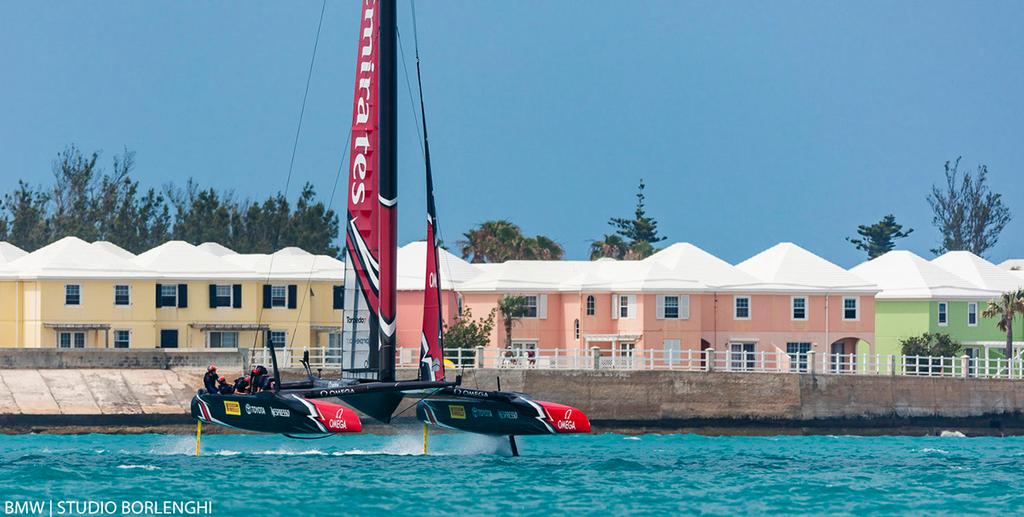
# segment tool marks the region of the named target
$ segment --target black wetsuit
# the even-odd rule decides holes
[[[235,390],[233,386],[226,382],[222,382],[224,383],[219,383],[218,392],[223,395],[233,394]]]
[[[204,382],[204,386],[207,392],[212,394],[216,394],[219,392],[217,386],[217,382],[219,378],[218,374],[214,371],[208,371],[204,376],[203,380]]]
[[[236,393],[245,393],[249,387],[249,383],[245,379],[244,377],[240,377],[234,381],[233,390]]]

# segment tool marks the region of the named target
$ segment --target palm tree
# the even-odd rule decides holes
[[[527,308],[525,297],[516,295],[505,295],[498,301],[498,309],[502,316],[506,339],[506,347],[511,347],[512,332],[512,328],[515,322],[520,318],[526,315]]]
[[[512,260],[560,260],[564,254],[563,247],[548,237],[541,235],[532,238],[526,237],[518,226],[507,220],[494,220],[485,222],[463,234],[464,240],[459,241],[462,257],[474,263],[496,263]]]
[[[1017,289],[1019,290],[1003,293],[997,301],[990,301],[986,309],[983,311],[982,316],[986,318],[997,318],[998,320],[996,324],[998,329],[1006,333],[1006,345],[1005,356],[1009,362],[1013,357],[1013,320],[1016,315],[1024,315],[1024,289]]]
[[[591,250],[590,259],[593,260],[606,257],[620,260],[624,259],[629,251],[629,246],[621,236],[614,234],[605,234],[602,239],[591,242]]]
[[[532,258],[538,260],[559,260],[564,256],[564,251],[561,245],[546,236],[540,235],[527,240],[528,252]]]

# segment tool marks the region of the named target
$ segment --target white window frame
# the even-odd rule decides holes
[[[540,295],[532,294],[521,295],[524,300],[525,314],[521,317],[524,319],[539,319],[540,309]],[[531,308],[533,313],[531,316],[530,312]]]
[[[978,302],[967,302],[967,323],[969,327],[978,327],[978,312],[979,306]],[[973,323],[971,322],[972,314],[974,319]]]
[[[574,324],[574,336],[577,341],[580,339],[581,332],[580,329],[581,325],[579,319],[575,319]]]
[[[206,348],[230,348],[223,345],[223,334],[234,334],[235,338],[235,344],[234,348],[238,348],[238,344],[240,343],[240,331],[231,331],[223,330],[221,331],[211,331],[207,332],[206,343]],[[220,345],[217,347],[212,346],[212,341],[213,334],[219,334]]]
[[[271,285],[270,292],[270,308],[288,308],[288,285]],[[279,297],[276,293],[279,289],[282,294]],[[280,299],[281,303],[277,305],[276,300]]]
[[[178,305],[178,284],[161,284],[160,288],[161,308],[176,308]],[[173,303],[165,303],[167,299],[173,297]],[[167,295],[168,289],[173,289],[173,295]]]
[[[229,309],[234,307],[234,289],[232,284],[215,284],[215,303],[218,309],[224,308]],[[226,305],[221,304],[221,300],[222,296],[221,291],[222,287],[227,289],[227,301]]]
[[[629,303],[630,299],[629,295],[618,295],[618,319],[629,319],[630,309]]]
[[[949,302],[941,301],[937,303],[937,325],[943,327],[948,326],[949,319],[948,315],[949,309]]]
[[[282,344],[280,348],[275,347],[275,349],[283,349],[287,347],[288,340],[287,331],[285,330],[272,330],[268,331],[269,335],[267,336],[268,340],[272,343],[274,342],[273,335],[282,335]]]
[[[82,293],[81,284],[64,284],[64,303],[65,307],[82,307]],[[77,303],[72,304],[68,303],[69,291],[72,287],[78,292],[74,295],[77,296]]]
[[[791,317],[791,321],[809,321],[809,298],[806,296],[791,296],[791,308],[790,313]],[[803,300],[803,317],[796,317],[796,313],[797,309],[796,304],[797,300]]]
[[[57,347],[66,349],[85,348],[87,343],[85,333],[84,331],[60,331],[58,334]],[[63,346],[61,342],[63,337],[68,336],[68,346]],[[81,338],[82,346],[76,346],[75,343],[76,339],[75,338],[80,336]]]
[[[843,321],[859,321],[860,312],[859,308],[859,297],[844,297],[842,300],[842,317]],[[847,309],[846,302],[852,300],[854,303],[853,309],[855,317],[853,318],[848,318],[846,314]]]
[[[124,333],[127,337],[125,344],[128,345],[122,348],[131,348],[131,340],[132,334],[131,330],[127,329],[114,329],[113,332],[113,348],[120,348],[117,346],[118,340],[118,333]]]
[[[733,320],[750,320],[752,316],[752,297],[748,295],[734,295],[733,298],[734,302],[733,313]],[[746,309],[747,313],[746,317],[741,317],[736,314],[739,308],[739,304],[738,303],[740,299],[745,299],[747,303]]]
[[[114,284],[114,306],[123,308],[124,307],[130,307],[132,303],[131,288],[131,284]],[[118,289],[122,287],[126,289],[127,303],[123,304],[118,304]]]
[[[589,316],[594,316],[596,313],[596,298],[592,295],[588,295],[585,301],[586,315]]]
[[[664,319],[681,319],[680,296],[678,295],[664,295],[662,299],[663,299],[662,308],[662,315]],[[676,314],[673,316],[669,316],[668,311],[670,307],[668,302],[670,298],[674,299],[674,307]]]

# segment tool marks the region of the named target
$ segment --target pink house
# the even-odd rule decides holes
[[[491,340],[494,348],[511,350],[517,357],[531,352],[559,350],[578,354],[596,347],[610,360],[634,360],[638,358],[679,359],[709,348],[735,358],[743,365],[763,351],[794,355],[810,351],[845,354],[873,351],[873,297],[877,288],[843,269],[793,244],[782,243],[734,266],[690,244],[677,243],[642,261],[511,261],[499,264],[469,264],[446,252],[442,254],[442,274],[446,280],[445,315],[448,322],[457,317],[459,305],[472,311],[475,318],[486,316],[506,293],[526,296],[530,314],[515,323],[511,344],[506,342],[499,318]],[[399,257],[399,347],[418,351],[422,278],[423,243],[413,243],[402,248]]]

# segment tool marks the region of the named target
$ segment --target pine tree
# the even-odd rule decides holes
[[[895,248],[895,239],[904,238],[912,234],[913,228],[904,232],[901,225],[896,223],[894,215],[889,214],[873,225],[859,225],[857,231],[861,238],[855,239],[847,237],[847,241],[855,245],[857,249],[867,252],[869,260],[882,255]]]

